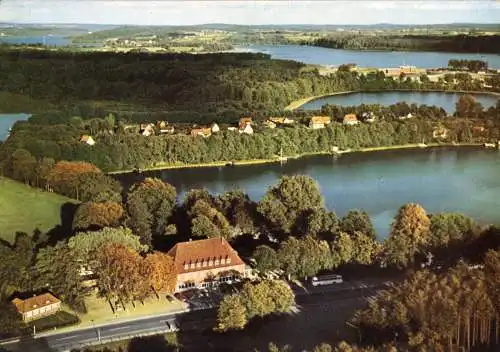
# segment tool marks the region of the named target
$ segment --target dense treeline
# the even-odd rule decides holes
[[[319,113],[331,116],[334,121],[323,130],[311,130],[301,125],[288,128],[266,129],[258,125],[254,126],[255,134],[250,136],[242,135],[232,131],[221,131],[208,138],[194,137],[182,134],[167,136],[163,135],[146,137],[123,129],[123,123],[116,124],[115,117],[110,115],[101,119],[83,120],[75,116],[66,121],[61,117],[34,117],[28,122],[20,122],[15,125],[10,137],[0,147],[0,165],[4,174],[32,185],[43,185],[44,173],[51,164],[60,160],[83,161],[92,163],[104,171],[143,168],[161,165],[191,164],[256,159],[275,159],[282,148],[285,156],[294,156],[306,153],[331,152],[332,146],[347,149],[399,145],[435,141],[466,143],[483,143],[500,138],[499,119],[500,105],[485,110],[471,97],[465,96],[457,103],[457,118],[448,118],[445,110],[434,107],[411,105],[400,103],[387,107],[376,105],[365,105],[354,107],[344,107],[333,105],[325,105],[321,112],[295,112],[290,114],[307,124],[309,114]],[[378,118],[375,123],[362,123],[357,126],[345,126],[341,122],[346,113],[355,113],[359,116],[366,111],[372,111]],[[80,135],[92,134],[97,143],[91,147],[79,141]],[[433,136],[435,130],[446,130],[446,138]],[[412,113],[416,118],[401,121],[397,118]],[[483,126],[483,130],[477,131],[476,125]],[[480,119],[475,122],[465,118]]]
[[[480,60],[470,60],[450,59],[448,63],[448,68],[452,69],[453,70],[468,70],[474,72],[483,71],[487,71],[488,69],[488,63],[484,61]]]
[[[500,53],[500,35],[482,35],[474,36],[464,35],[442,36],[420,35],[392,35],[388,36],[348,35],[337,35],[305,42],[303,44],[330,48],[358,50],[366,49],[373,50],[397,50],[430,51],[463,52],[472,53]]]
[[[441,351],[484,351],[500,343],[500,330],[498,286],[498,278],[500,274],[500,251],[488,251],[483,265],[471,266],[461,263],[445,273],[434,273],[426,270],[418,271],[410,276],[402,283],[382,292],[370,302],[367,309],[357,312],[353,320],[359,326],[365,339],[377,343],[394,340],[407,345],[414,349]]]

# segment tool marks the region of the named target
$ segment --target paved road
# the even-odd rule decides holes
[[[68,351],[91,343],[98,344],[99,338],[103,342],[112,339],[123,339],[140,334],[152,334],[165,333],[169,331],[199,329],[213,326],[215,315],[215,308],[204,307],[202,309],[186,313],[168,314],[142,319],[114,323],[96,328],[90,328],[61,333],[57,333],[46,336],[40,336],[32,343],[36,342],[38,346],[36,350],[41,350],[42,345],[46,351]],[[375,294],[376,290],[384,286],[384,282],[367,284],[362,282],[345,283],[338,285],[300,288],[294,287],[297,296],[296,299],[298,306],[321,304],[326,301],[332,304],[336,301],[339,305],[346,300],[365,297]],[[19,350],[26,350],[30,343],[26,341],[27,345]]]

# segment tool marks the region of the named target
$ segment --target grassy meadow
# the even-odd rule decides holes
[[[61,206],[68,202],[76,203],[75,200],[27,186],[21,183],[2,177],[0,177],[0,238],[12,243],[15,237],[16,232],[24,232],[31,235],[35,229],[45,232],[53,228],[61,223]]]

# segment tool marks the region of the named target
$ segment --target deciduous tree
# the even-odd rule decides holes
[[[79,195],[82,176],[88,173],[100,173],[101,171],[95,166],[86,162],[78,162],[60,161],[51,169],[48,178],[48,182],[57,192],[73,198],[80,199]]]
[[[288,233],[298,221],[302,220],[301,218],[307,215],[307,210],[318,207],[324,207],[324,202],[317,183],[311,177],[303,175],[297,175],[295,176],[283,176],[277,185],[270,188],[260,202],[257,208],[258,212],[267,220],[273,228]]]
[[[256,263],[256,268],[260,273],[264,274],[270,271],[277,270],[280,266],[280,262],[277,255],[276,251],[272,248],[266,245],[260,245],[254,250],[252,257]]]
[[[143,243],[151,245],[151,234],[156,234],[163,235],[168,224],[168,220],[171,215],[176,203],[176,192],[175,188],[159,179],[153,178],[146,178],[144,181],[132,187],[128,195],[127,202],[127,208],[131,217],[130,226],[141,235]]]
[[[119,203],[111,202],[96,203],[92,202],[88,202],[79,205],[75,213],[73,221],[73,229],[84,230],[94,227],[102,228],[105,227],[117,227],[124,215],[123,207]]]
[[[425,211],[420,205],[411,203],[401,207],[393,222],[391,231],[387,239],[384,244],[386,258],[389,263],[399,267],[405,267],[413,262],[416,254],[423,250],[429,242],[430,236],[430,220]]]
[[[217,323],[216,330],[222,332],[230,330],[240,330],[244,328],[248,321],[246,309],[244,304],[243,304],[241,295],[237,294],[225,295],[218,309]]]

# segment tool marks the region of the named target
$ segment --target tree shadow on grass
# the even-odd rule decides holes
[[[127,352],[142,352],[146,351],[151,352],[172,352],[177,351],[176,347],[170,345],[163,335],[155,335],[157,336],[141,337],[133,338],[128,345]]]
[[[60,209],[60,225],[58,225],[49,231],[47,233],[47,245],[55,245],[58,241],[66,239],[73,233],[72,227],[73,219],[78,205],[70,202],[67,202],[62,205]]]

